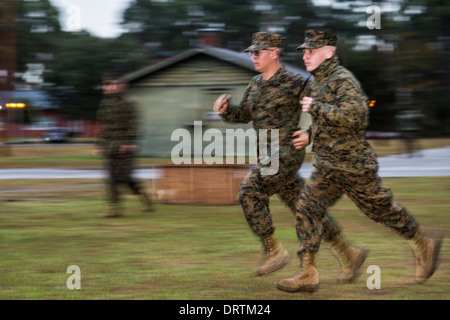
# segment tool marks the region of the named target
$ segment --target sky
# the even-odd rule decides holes
[[[60,14],[61,26],[64,31],[79,31],[84,29],[96,36],[104,38],[114,38],[124,32],[120,25],[122,13],[129,5],[134,0],[50,0],[50,2],[60,10]],[[329,6],[334,2],[331,0],[312,0],[315,5]],[[153,0],[156,1],[168,1],[166,0]]]
[[[120,23],[123,11],[127,8],[132,0],[49,0],[53,5],[58,8],[60,12],[61,26],[64,31],[77,31],[86,30],[94,36],[105,38],[113,38],[121,34],[124,30],[120,28]]]
[[[64,31],[77,31],[86,30],[96,36],[104,38],[114,38],[124,32],[120,25],[122,14],[133,0],[50,0],[51,3],[59,9],[61,26]],[[382,11],[386,12],[398,10],[398,4],[404,0],[391,0],[386,2],[382,3]],[[336,2],[332,0],[312,0],[313,4],[317,6],[326,6],[347,5],[352,2]],[[362,10],[365,11],[366,7],[371,4],[371,0],[361,0],[352,3],[358,3]],[[169,0],[152,0],[164,2]],[[36,0],[27,0],[30,1],[38,1]],[[391,2],[394,3],[392,8]]]

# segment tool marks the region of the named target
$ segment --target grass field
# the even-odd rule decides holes
[[[297,245],[293,218],[275,196],[270,200],[279,239],[284,243],[291,255],[291,260],[284,269],[265,277],[251,276],[261,257],[261,244],[248,228],[239,206],[208,206],[166,205],[158,204],[155,212],[141,214],[136,198],[126,195],[123,204],[124,216],[114,219],[100,217],[105,209],[103,181],[90,179],[56,180],[0,180],[0,299],[115,299],[210,300],[330,300],[334,299],[403,300],[409,299],[446,300],[450,299],[450,220],[448,214],[450,206],[450,177],[427,178],[389,178],[382,181],[393,190],[396,201],[406,206],[421,224],[426,233],[441,231],[446,238],[442,247],[440,265],[434,276],[425,284],[417,285],[414,280],[415,263],[412,252],[406,242],[362,215],[348,199],[344,197],[330,212],[340,224],[347,239],[354,243],[367,246],[370,253],[362,268],[362,273],[354,284],[337,284],[339,265],[326,243],[322,245],[317,261],[321,279],[320,290],[313,294],[300,293],[290,294],[277,290],[274,285],[276,280],[294,274],[299,269],[295,253]],[[71,275],[65,271],[72,265],[79,266],[81,273],[81,290],[68,290],[66,282]],[[370,275],[366,270],[371,265],[379,266],[381,273],[381,289],[368,290],[367,281]],[[81,167],[98,166],[95,162],[87,164],[78,158],[73,162],[65,154],[62,161],[65,167],[72,167],[75,162]],[[46,162],[42,154],[36,154],[41,160],[39,166]],[[144,180],[146,187],[151,189],[152,181]],[[33,156],[21,155],[22,163]],[[53,158],[50,150],[45,158]]]

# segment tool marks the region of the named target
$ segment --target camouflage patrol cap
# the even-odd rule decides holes
[[[252,43],[253,44],[243,51],[246,52],[256,51],[268,48],[283,48],[284,38],[278,34],[265,32],[258,32],[253,34]]]
[[[337,36],[333,34],[321,31],[312,30],[309,30],[305,31],[305,40],[303,44],[296,48],[296,50],[311,49],[316,49],[327,45],[330,46],[336,46],[337,42]]]

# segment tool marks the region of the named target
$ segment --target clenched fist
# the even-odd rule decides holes
[[[213,109],[214,111],[220,114],[222,114],[226,113],[226,110],[228,106],[228,102],[231,97],[231,95],[229,94],[223,94],[215,101]]]
[[[302,102],[301,100],[302,110],[304,112],[309,112],[309,111],[314,100],[312,98],[308,97],[303,97]]]
[[[293,140],[293,144],[295,148],[300,150],[301,149],[305,148],[309,143],[309,134],[305,131],[297,131],[293,133],[292,137],[294,138]]]

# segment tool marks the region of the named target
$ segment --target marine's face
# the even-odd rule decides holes
[[[314,49],[304,49],[303,52],[303,60],[307,71],[310,72],[314,71],[321,63],[327,59],[331,58],[334,53],[333,49],[327,46],[325,46],[320,48]]]
[[[126,84],[122,83],[109,83],[103,85],[103,91],[106,95],[119,93],[123,91],[126,87]]]
[[[272,54],[273,50],[269,49],[265,49],[261,50],[255,51],[251,53],[251,57],[255,70],[259,72],[264,73],[269,67],[272,62],[273,59]]]

